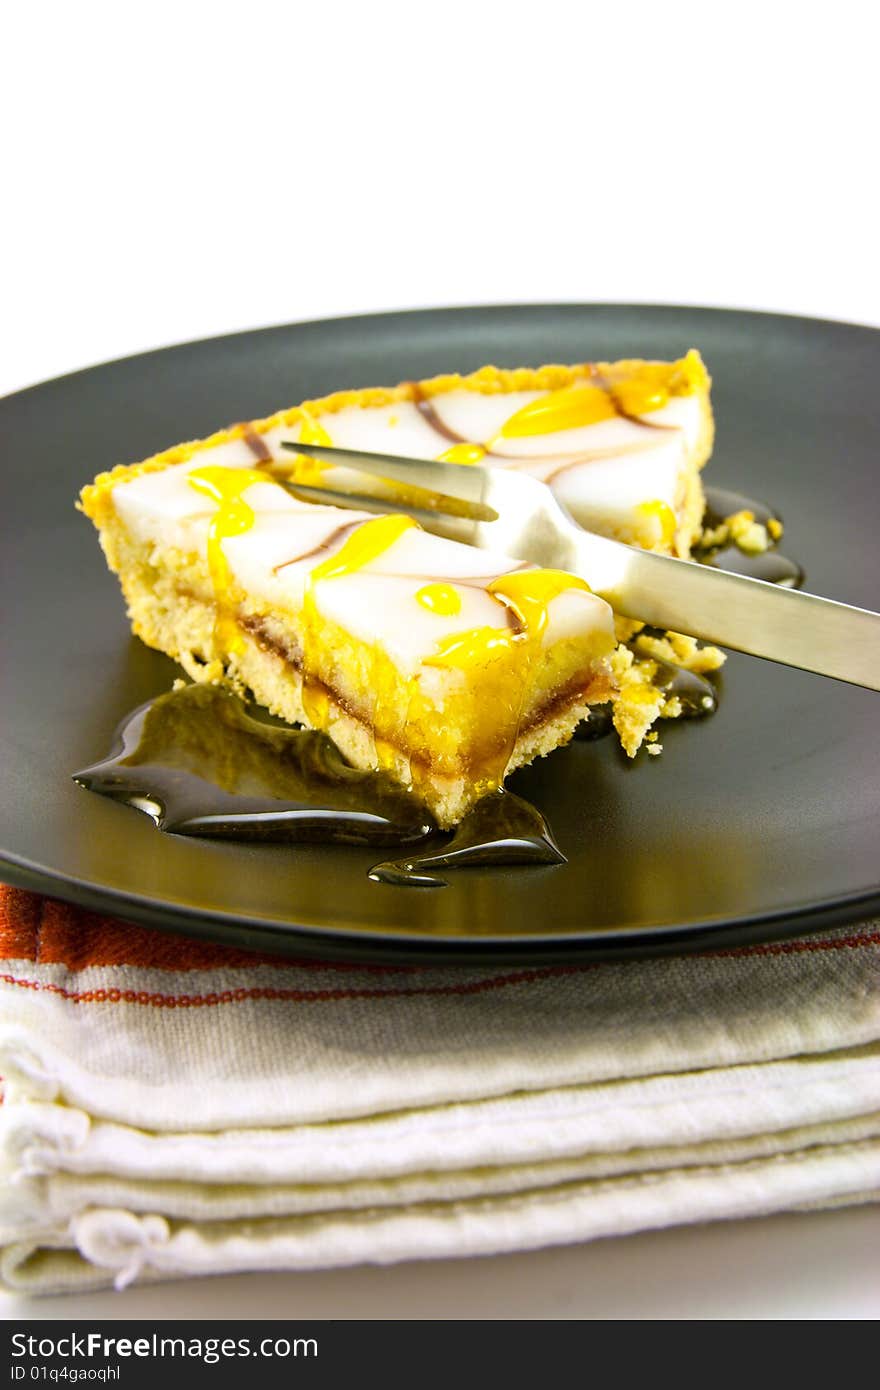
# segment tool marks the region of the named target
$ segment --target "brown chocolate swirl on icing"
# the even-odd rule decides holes
[[[422,416],[435,431],[447,441],[454,444],[467,442],[462,436],[448,426],[438,414],[430,398],[426,396],[420,383],[414,381],[408,384],[412,391],[414,403]]]
[[[603,390],[616,414],[620,417],[638,426],[649,429],[675,432],[679,427],[675,425],[655,422],[627,411],[620,400],[617,390],[604,376],[595,364],[590,364],[589,369],[592,382]]]
[[[258,466],[263,463],[270,463],[274,460],[271,452],[263,439],[253,428],[250,424],[245,424],[243,429],[242,440],[251,451],[258,462]]]
[[[272,572],[277,575],[279,571],[289,566],[331,551],[342,544],[362,523],[360,519],[338,526],[323,540],[309,550],[273,566]]]
[[[557,458],[561,460],[559,466],[543,480],[549,484],[566,472],[587,463],[608,458],[619,457],[657,447],[654,442],[639,444],[624,444],[589,450],[580,450],[575,458],[569,453],[555,451],[537,456],[541,460]],[[616,416],[640,427],[663,433],[679,433],[678,425],[654,422],[628,412],[621,403],[615,389],[601,374],[594,364],[589,365],[591,383],[603,391]],[[425,395],[421,382],[413,381],[406,384],[411,389],[413,401],[426,423],[443,439],[453,445],[466,444],[470,442],[446,423],[436,409],[431,398]],[[527,456],[506,454],[486,444],[481,444],[487,460],[502,459],[522,464],[530,462]]]

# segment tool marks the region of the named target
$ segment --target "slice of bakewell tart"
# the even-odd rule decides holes
[[[633,361],[507,370],[492,368],[386,388],[340,392],[104,473],[82,491],[81,506],[96,525],[110,566],[119,576],[136,634],[173,657],[197,680],[230,684],[288,721],[327,731],[355,767],[384,767],[398,782],[415,787],[441,826],[451,826],[506,773],[567,741],[591,704],[606,702],[621,684],[616,720],[628,753],[633,754],[665,703],[655,690],[650,710],[642,697],[633,723],[629,651],[616,649],[613,614],[582,581],[430,535],[405,516],[377,516],[301,502],[285,489],[282,478],[363,492],[365,477],[309,456],[309,443],[526,470],[548,483],[583,525],[627,542],[687,557],[700,525],[704,501],[698,473],[713,444],[708,375],[696,351],[675,363]],[[640,625],[618,620],[616,636],[627,639]],[[399,485],[374,483],[400,499]]]
[[[441,827],[451,827],[511,770],[567,741],[591,704],[607,701],[615,688],[609,659],[615,647],[613,612],[581,581],[565,573],[535,568],[427,533],[406,515],[374,515],[300,502],[261,467],[273,454],[265,439],[286,437],[305,417],[292,411],[289,424],[266,422],[233,430],[101,476],[82,492],[82,507],[97,526],[107,559],[121,582],[134,630],[145,642],[177,659],[193,678],[252,692],[257,701],[285,720],[326,731],[356,768],[384,768],[397,782],[413,786]]]

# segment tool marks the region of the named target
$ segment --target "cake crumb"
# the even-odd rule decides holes
[[[617,648],[611,659],[612,668],[619,687],[613,710],[613,723],[621,743],[628,757],[633,758],[645,740],[651,727],[659,716],[666,699],[664,692],[652,684],[658,668],[652,659],[637,660],[629,648],[622,646]]]
[[[646,750],[649,755],[656,756],[661,754],[663,750],[663,745],[659,743],[646,744]]]
[[[634,645],[638,654],[646,657],[669,662],[696,674],[702,674],[719,669],[726,659],[724,653],[714,646],[700,647],[696,638],[668,631],[663,638],[642,634],[636,638]]]
[[[698,548],[706,550],[713,549],[723,546],[730,538],[730,531],[726,522],[721,522],[718,526],[711,528],[703,528],[698,540]]]
[[[766,523],[758,522],[751,510],[742,509],[727,517],[715,527],[706,527],[700,532],[696,547],[703,551],[714,550],[731,543],[747,554],[761,554],[782,536],[784,527],[778,518],[769,518]]]
[[[770,543],[766,526],[756,521],[753,512],[744,508],[726,519],[731,539],[746,554],[759,554],[767,550]]]

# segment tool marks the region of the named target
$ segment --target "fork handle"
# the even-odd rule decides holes
[[[880,691],[880,614],[759,580],[648,552],[599,537],[571,524],[570,542],[575,571],[619,613],[657,627],[680,632],[730,648]]]

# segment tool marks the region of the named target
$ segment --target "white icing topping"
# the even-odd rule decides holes
[[[617,416],[588,426],[539,435],[495,441],[488,465],[521,468],[549,483],[580,524],[621,534],[643,534],[645,523],[637,509],[644,502],[663,501],[676,513],[682,495],[681,481],[700,428],[700,405],[696,396],[672,398],[665,406],[644,416],[645,425]],[[432,428],[416,405],[405,401],[393,407],[350,409],[318,418],[334,445],[435,459],[454,442]],[[517,392],[488,395],[459,389],[430,399],[430,406],[442,423],[469,442],[488,443],[515,411],[546,392]],[[326,485],[356,491],[375,487],[350,470],[330,469],[325,474]],[[387,425],[389,416],[399,420],[395,428]],[[563,467],[577,461],[577,467]]]
[[[315,584],[313,594],[317,612],[368,644],[379,643],[406,677],[420,672],[433,690],[456,678],[454,673],[421,667],[444,639],[475,627],[508,627],[506,607],[487,590],[490,581],[521,566],[521,562],[444,539],[414,527],[404,532],[387,550],[355,572]],[[274,482],[256,482],[242,494],[256,516],[250,530],[223,539],[223,550],[233,579],[256,604],[295,613],[302,607],[308,574],[344,543],[343,528],[370,520],[369,514],[299,502]],[[187,476],[193,469],[213,464],[217,450],[204,450],[188,463],[119,483],[113,489],[114,504],[129,530],[141,539],[205,555],[208,526],[217,506],[191,486]],[[552,598],[543,643],[602,632],[611,641],[614,620],[606,602],[580,589]],[[414,601],[419,589],[438,582],[452,585],[460,600],[460,612],[440,615]]]
[[[363,407],[351,406],[332,414],[315,417],[318,423],[326,430],[335,446],[416,457],[432,458],[446,446],[412,402],[402,402],[389,406]],[[280,450],[281,439],[299,439],[299,430],[281,427],[267,433],[263,438],[274,454]]]
[[[374,407],[353,406],[314,418],[335,446],[435,459],[454,443],[431,420],[431,412],[446,429],[472,443],[494,442],[488,464],[522,469],[548,482],[581,524],[621,535],[645,533],[644,503],[664,502],[674,513],[680,500],[682,475],[701,426],[701,408],[697,396],[672,397],[663,407],[644,416],[645,424],[617,416],[586,426],[523,437],[495,439],[506,420],[545,392],[483,393],[461,389],[431,397],[428,412],[409,401]],[[506,626],[507,616],[486,587],[494,578],[519,566],[518,562],[451,542],[418,530],[408,530],[382,555],[356,572],[314,586],[316,609],[366,642],[379,641],[405,673],[413,673],[443,639],[478,626]],[[308,573],[344,540],[339,529],[368,515],[304,503],[268,480],[248,486],[243,498],[256,515],[252,529],[222,541],[232,577],[254,601],[295,612],[302,604]],[[203,555],[216,503],[189,483],[188,473],[203,466],[256,467],[260,455],[243,438],[200,450],[187,462],[117,484],[112,495],[119,515],[136,538]],[[612,632],[612,617],[607,604],[583,591],[569,590],[551,600],[544,643],[593,631]],[[460,612],[442,615],[414,601],[418,589],[429,583],[451,583],[460,597]],[[299,438],[300,428],[281,425],[259,437],[273,459],[293,465],[295,459],[281,445]],[[356,491],[369,491],[377,485],[357,472],[330,466],[320,476],[328,485]],[[432,667],[431,683],[448,678]]]
[[[552,475],[551,485],[556,495],[574,515],[588,507],[593,526],[624,528],[632,524],[638,507],[648,501],[662,500],[675,512],[682,467],[682,449],[678,436],[665,441],[661,435],[661,442],[647,450],[565,466],[557,461],[529,466],[528,471],[546,480],[548,474]]]
[[[492,394],[486,394],[465,389],[458,389],[430,397],[429,404],[440,420],[453,432],[472,442],[484,443],[497,433],[511,416],[528,404],[548,393],[539,391],[516,391]]]
[[[674,426],[682,431],[689,447],[695,444],[700,431],[701,415],[699,400],[696,396],[672,396],[664,406],[640,417],[646,422],[655,425]]]

